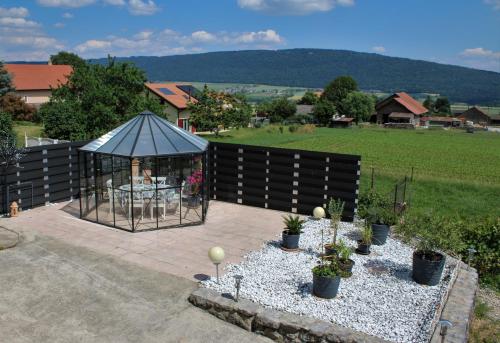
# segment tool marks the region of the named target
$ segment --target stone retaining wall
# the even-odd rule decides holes
[[[260,334],[279,342],[306,342],[365,343],[370,342],[377,343],[388,342],[380,338],[372,336],[332,323],[305,316],[300,316],[295,314],[268,309],[256,303],[243,299],[237,302],[229,295],[222,295],[213,290],[205,288],[199,288],[190,295],[189,300],[192,304],[223,320],[236,325],[246,330]],[[474,299],[478,283],[478,275],[474,268],[468,269],[466,265],[460,264],[457,278],[450,292],[440,317],[452,322],[453,326],[448,332],[445,341],[449,343],[467,343],[469,324],[472,317],[474,305]],[[441,342],[440,328],[438,324],[431,339],[432,343]]]

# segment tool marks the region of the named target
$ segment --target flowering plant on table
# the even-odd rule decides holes
[[[187,177],[187,180],[188,192],[191,196],[195,196],[199,194],[201,189],[201,185],[203,180],[202,170],[195,170],[192,175]]]

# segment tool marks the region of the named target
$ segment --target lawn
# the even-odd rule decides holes
[[[43,125],[31,122],[21,121],[15,121],[14,124],[14,130],[16,134],[17,138],[17,144],[20,146],[24,145],[25,139],[25,133],[29,137],[43,137]]]
[[[396,181],[410,175],[414,167],[414,179],[411,195],[412,207],[422,211],[431,209],[449,215],[481,216],[495,213],[500,214],[500,134],[489,132],[479,132],[468,134],[461,130],[399,130],[370,127],[347,129],[317,128],[314,133],[291,133],[286,127],[281,134],[277,127],[270,126],[265,128],[232,130],[217,137],[212,136],[208,139],[224,142],[269,146],[362,155],[362,165],[361,190],[369,189],[370,181],[371,167],[375,168],[375,187],[382,192],[390,193]]]

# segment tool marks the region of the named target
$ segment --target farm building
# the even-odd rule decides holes
[[[438,116],[426,116],[420,118],[420,126],[434,127],[438,126],[447,127],[461,127],[463,123],[464,122],[460,119],[452,117]]]
[[[165,106],[165,110],[164,111],[166,116],[169,121],[175,123],[180,127],[188,131],[196,132],[196,128],[189,123],[190,112],[187,105],[190,103],[196,103],[197,101],[195,97],[198,92],[193,86],[185,84],[165,83],[145,83],[148,96],[152,95],[158,97],[160,100],[161,104]]]
[[[462,113],[458,118],[467,121],[471,121],[476,125],[489,126],[491,125],[496,126],[500,125],[500,114],[495,115],[489,114],[477,107],[472,107]]]
[[[403,91],[398,93],[395,93],[383,100],[377,103],[375,107],[376,111],[376,122],[380,124],[394,123],[412,124],[410,125],[418,126],[420,121],[420,117],[428,111],[422,104]]]
[[[52,94],[52,90],[68,82],[68,78],[73,71],[72,67],[68,65],[27,64],[5,64],[5,68],[12,78],[12,83],[15,89],[15,94],[19,96],[28,104],[38,107],[44,103],[48,102]]]
[[[352,127],[352,126],[354,119],[355,118],[345,117],[339,117],[341,118],[336,118],[332,119],[331,126],[335,128],[345,128]]]

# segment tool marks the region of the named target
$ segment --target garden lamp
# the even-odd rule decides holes
[[[315,207],[313,211],[313,217],[317,220],[321,219],[325,217],[325,210],[321,207]]]
[[[478,252],[472,247],[470,247],[466,250],[468,250],[468,269],[470,269],[472,260],[473,258],[474,253]]]
[[[236,293],[236,297],[235,299],[237,303],[239,300],[239,296],[241,284],[243,277],[242,275],[236,275],[234,276],[235,280]]]
[[[225,254],[224,250],[220,247],[215,247],[209,248],[208,255],[211,261],[215,264],[216,268],[217,283],[219,283],[219,271],[218,267],[219,265],[223,260],[225,256]]]
[[[448,329],[452,327],[453,325],[450,321],[443,319],[439,321],[439,323],[441,328],[440,330],[440,334],[442,337],[441,342],[444,342],[445,338],[445,337],[447,334]]]

